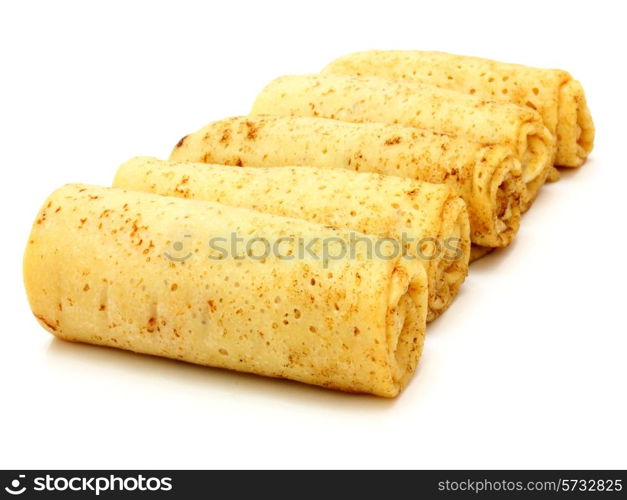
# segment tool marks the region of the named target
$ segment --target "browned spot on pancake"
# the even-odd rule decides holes
[[[220,141],[219,139],[220,144],[225,144],[223,145],[228,146],[229,143],[231,138],[231,130],[229,129],[225,129],[222,134]]]
[[[253,122],[247,121],[245,124],[247,128],[247,132],[246,139],[249,140],[254,140],[257,138],[258,128]]]
[[[395,145],[400,143],[401,142],[401,138],[400,136],[396,136],[386,140],[384,144],[387,145]]]
[[[188,136],[189,135],[186,135],[180,139],[176,145],[176,149],[177,148],[181,147],[184,143]]]
[[[148,321],[147,331],[151,333],[154,332],[156,323],[156,319],[153,317],[151,317]]]

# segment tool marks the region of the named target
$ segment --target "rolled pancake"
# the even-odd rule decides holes
[[[352,122],[379,122],[420,128],[453,135],[487,144],[500,144],[511,148],[521,163],[523,179],[526,186],[525,208],[529,206],[546,180],[553,159],[554,145],[553,137],[543,124],[540,115],[535,111],[505,102],[489,101],[477,97],[418,83],[373,77],[359,77],[329,74],[319,75],[285,76],[274,80],[259,94],[250,114],[272,114],[286,116],[316,116]]]
[[[237,117],[214,122],[180,140],[170,156],[171,160],[257,167],[294,166],[303,165],[324,168],[337,168],[404,177],[428,182],[448,185],[468,204],[472,243],[493,247],[509,245],[518,230],[523,192],[519,163],[508,147],[499,145],[486,145],[433,132],[406,127],[376,123],[357,124],[320,118],[263,116],[258,115],[247,117]]]
[[[399,78],[473,95],[486,99],[496,99],[506,101],[538,111],[547,127],[556,138],[557,146],[555,164],[573,168],[582,165],[593,148],[595,131],[582,86],[566,71],[555,69],[545,69],[500,62],[481,58],[428,51],[375,50],[349,54],[334,61],[324,69],[322,73]]]
[[[216,202],[278,215],[296,217],[343,229],[354,229],[360,232],[385,238],[390,237],[402,242],[408,255],[418,258],[425,267],[429,283],[429,306],[428,321],[433,320],[449,306],[467,275],[470,247],[468,218],[465,203],[447,186],[414,181],[410,179],[349,171],[341,169],[323,169],[307,167],[261,168],[233,168],[228,166],[164,161],[148,157],[138,157],[127,162],[118,169],[113,186],[164,195]]]
[[[347,233],[314,223],[216,204],[86,185],[68,185],[54,192],[43,205],[32,228],[24,259],[24,280],[32,311],[43,327],[62,339],[115,347],[199,364],[289,379],[344,390],[393,397],[408,383],[421,353],[427,308],[427,280],[423,267],[416,261],[396,256],[389,241],[380,242],[381,255],[367,256],[363,244],[352,247],[354,259],[338,251],[349,244]],[[271,242],[283,237],[280,249],[262,256],[255,244],[250,247],[251,253],[224,255],[215,249],[217,238],[230,238],[233,233],[245,239]],[[316,243],[300,258],[298,240]],[[360,234],[373,245],[379,240]]]

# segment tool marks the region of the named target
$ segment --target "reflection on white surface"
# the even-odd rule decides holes
[[[362,412],[384,412],[394,406],[394,400],[367,395],[351,394],[322,388],[289,380],[266,377],[234,371],[197,365],[155,356],[134,353],[129,351],[100,346],[69,342],[54,338],[50,341],[45,359],[52,369],[74,370],[77,376],[85,369],[95,369],[105,376],[126,379],[128,383],[126,390],[133,389],[141,392],[148,385],[167,385],[190,393],[209,395],[216,393],[235,395],[244,398],[251,394],[269,401],[278,400],[301,404],[324,405],[335,408],[353,409]]]

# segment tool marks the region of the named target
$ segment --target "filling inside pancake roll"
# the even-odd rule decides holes
[[[115,187],[198,200],[206,200],[283,216],[297,217],[335,227],[355,230],[366,234],[392,238],[404,245],[403,250],[424,264],[429,282],[429,321],[433,320],[446,309],[456,295],[468,272],[470,238],[469,221],[465,204],[449,186],[432,184],[394,176],[384,176],[372,173],[360,173],[338,168],[290,167],[245,167],[235,168],[223,165],[166,161],[148,157],[140,157],[129,160],[119,168],[113,183]]]
[[[422,350],[427,315],[428,285],[425,269],[416,259],[405,259],[391,242],[358,233],[359,244],[352,243],[348,232],[301,220],[208,202],[188,200],[118,189],[74,184],[58,189],[45,201],[33,225],[24,257],[24,281],[32,312],[43,327],[61,339],[107,346],[210,366],[300,381],[327,387],[394,398],[409,381]]]

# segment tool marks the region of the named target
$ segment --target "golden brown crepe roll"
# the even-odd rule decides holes
[[[505,102],[487,101],[477,97],[417,83],[373,77],[359,77],[329,74],[319,75],[285,76],[274,80],[258,96],[250,114],[272,114],[286,116],[315,116],[353,122],[379,122],[421,128],[458,136],[483,143],[498,144],[510,147],[520,160],[527,191],[525,207],[530,204],[545,181],[552,163],[554,147],[553,138],[537,112]]]
[[[42,325],[59,338],[120,348],[206,365],[301,381],[322,386],[389,397],[396,396],[410,378],[421,352],[427,307],[427,278],[420,262],[395,255],[392,243],[360,234],[362,243],[352,247],[354,254],[340,252],[350,246],[348,234],[318,224],[207,202],[186,200],[112,188],[70,184],[54,192],[44,204],[32,228],[24,259],[24,279],[32,311]],[[247,242],[225,256],[216,241],[231,240],[233,234]],[[379,244],[380,252],[367,257],[366,243]],[[267,253],[263,241],[279,247]],[[299,241],[307,243],[301,259]]]
[[[414,128],[376,123],[357,124],[328,119],[305,117],[257,116],[226,119],[212,123],[179,141],[171,155],[172,160],[259,167],[304,165],[323,168],[342,168],[356,171],[398,176],[429,182],[449,185],[467,203],[470,220],[472,242],[486,246],[506,246],[511,242],[519,227],[521,198],[524,192],[519,163],[508,147],[499,145],[486,145]]]
[[[327,73],[400,78],[474,95],[486,99],[498,99],[536,110],[541,114],[545,124],[557,140],[556,164],[561,166],[576,167],[581,165],[592,150],[595,131],[582,86],[565,71],[554,69],[544,69],[500,62],[474,57],[456,55],[439,52],[390,50],[359,52],[342,57],[329,64],[322,72]]]
[[[467,273],[470,247],[468,218],[465,204],[448,186],[420,182],[405,178],[353,172],[341,169],[323,169],[307,167],[261,168],[233,168],[228,166],[164,161],[148,157],[139,157],[126,162],[117,172],[113,186],[163,195],[218,202],[227,205],[247,208],[278,215],[296,217],[344,229],[353,229],[371,235],[394,238],[403,243],[407,253],[419,258],[425,266],[429,281],[429,321],[434,319],[446,309],[456,294]]]

